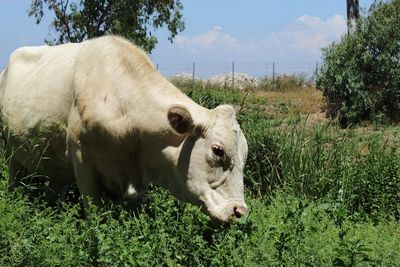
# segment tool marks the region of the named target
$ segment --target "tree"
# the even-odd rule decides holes
[[[108,34],[114,34],[122,36],[132,41],[143,48],[149,53],[153,50],[157,42],[154,32],[158,29],[166,26],[170,34],[168,38],[171,42],[176,35],[184,29],[184,23],[182,15],[182,4],[180,0],[32,0],[31,6],[28,15],[36,17],[36,23],[39,24],[45,14],[46,6],[50,12],[54,13],[54,18],[52,22],[56,35],[53,40],[44,40],[48,43],[80,42],[84,40]]]
[[[400,30],[400,0],[394,0],[388,1],[376,0],[370,9],[368,16],[363,16],[359,18],[355,32],[344,36],[340,42],[332,44],[323,50],[323,62],[317,78],[317,87],[322,90],[327,101],[328,115],[333,117],[338,116],[340,123],[345,126],[364,120],[376,119],[400,122]]]

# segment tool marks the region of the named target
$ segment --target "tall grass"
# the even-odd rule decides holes
[[[275,77],[265,77],[261,79],[259,85],[259,89],[277,91],[290,91],[297,90],[313,86],[313,80],[308,77],[306,73],[298,73],[296,74],[288,75],[286,74],[278,75]]]
[[[347,210],[348,214],[360,214],[371,217],[378,216],[399,218],[400,204],[400,157],[398,152],[399,142],[388,144],[382,135],[368,135],[356,138],[353,134],[352,130],[340,131],[335,127],[329,126],[317,126],[310,128],[305,128],[305,121],[299,124],[286,126],[282,129],[277,129],[259,121],[252,121],[253,130],[247,131],[247,135],[251,151],[246,170],[246,180],[254,196],[259,197],[273,193],[276,188],[284,188],[299,197],[325,201],[339,205]]]

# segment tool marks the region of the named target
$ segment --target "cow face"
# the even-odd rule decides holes
[[[168,118],[171,126],[180,134],[186,134],[186,138],[177,150],[176,174],[178,181],[179,190],[170,190],[173,194],[180,198],[202,207],[203,211],[218,221],[229,222],[235,217],[240,217],[247,213],[247,208],[244,199],[243,170],[248,150],[246,140],[236,120],[234,109],[227,105],[221,105],[200,118],[193,120],[191,115],[185,108],[177,106],[170,108]]]

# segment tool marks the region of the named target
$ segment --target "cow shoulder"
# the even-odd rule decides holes
[[[86,42],[85,46],[81,49],[75,65],[74,82],[74,102],[81,119],[82,124],[87,133],[93,132],[93,135],[98,135],[100,130],[102,134],[110,135],[115,138],[122,138],[135,127],[140,129],[141,113],[148,114],[144,109],[148,106],[143,107],[143,103],[148,102],[150,91],[155,89],[153,84],[157,82],[163,84],[164,80],[159,81],[156,69],[144,51],[122,38],[113,36],[107,36],[94,39]]]

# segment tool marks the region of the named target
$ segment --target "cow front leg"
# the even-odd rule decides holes
[[[72,163],[74,171],[75,178],[78,186],[79,191],[82,197],[85,211],[87,215],[89,208],[89,202],[95,205],[101,205],[101,196],[98,182],[96,172],[93,165],[85,161],[85,156],[80,145],[75,143],[73,140],[69,139],[68,142],[68,154],[71,158]]]

